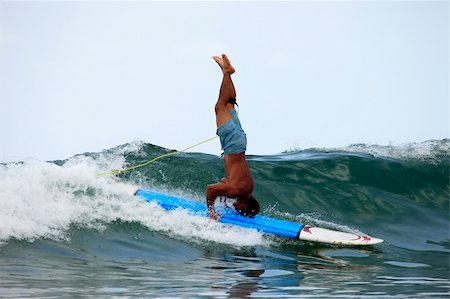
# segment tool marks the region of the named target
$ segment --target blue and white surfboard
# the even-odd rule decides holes
[[[351,233],[343,232],[305,225],[298,223],[272,218],[260,215],[253,217],[248,217],[242,216],[232,209],[223,207],[215,209],[220,215],[217,222],[248,228],[255,229],[261,232],[277,236],[308,241],[342,245],[373,245],[383,242],[383,239],[374,238],[367,235],[359,235]],[[140,189],[135,192],[135,196],[143,199],[148,202],[155,202],[166,210],[184,209],[195,215],[207,217],[207,208],[205,203],[179,197],[168,195],[150,190],[144,189]]]

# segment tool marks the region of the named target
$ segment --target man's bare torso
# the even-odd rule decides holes
[[[254,187],[253,179],[249,170],[245,156],[244,152],[237,154],[232,154],[224,155],[224,165],[225,169],[226,183],[230,184],[235,189],[239,190],[240,195],[239,197],[245,198],[251,195]]]

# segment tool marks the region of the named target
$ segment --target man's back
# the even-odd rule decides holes
[[[246,161],[244,152],[237,154],[228,154],[224,155],[224,161],[225,173],[228,184],[229,184],[239,191],[242,197],[246,195],[250,196],[252,192],[254,187],[254,183]]]

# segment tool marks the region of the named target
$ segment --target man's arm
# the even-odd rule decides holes
[[[215,212],[214,207],[214,203],[217,197],[220,196],[226,196],[231,198],[239,196],[239,192],[240,191],[228,184],[220,182],[222,183],[212,184],[211,184],[207,186],[206,195],[206,199],[208,210],[208,216],[216,220],[218,219],[219,215]]]

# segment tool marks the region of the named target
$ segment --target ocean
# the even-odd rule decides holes
[[[7,298],[237,298],[450,298],[449,176],[450,139],[386,146],[358,144],[342,148],[299,149],[268,156],[248,155],[247,160],[255,181],[254,195],[259,201],[264,215],[342,231],[363,233],[384,239],[384,243],[367,247],[333,246],[266,236],[256,231],[229,226],[179,210],[167,212],[156,205],[137,200],[132,194],[140,187],[203,201],[206,185],[218,181],[224,174],[223,161],[219,156],[200,153],[183,153],[158,160],[147,166],[113,176],[99,177],[98,173],[142,163],[172,150],[138,141],[95,153],[82,153],[65,160],[51,161],[30,160],[0,165],[0,298]]]

